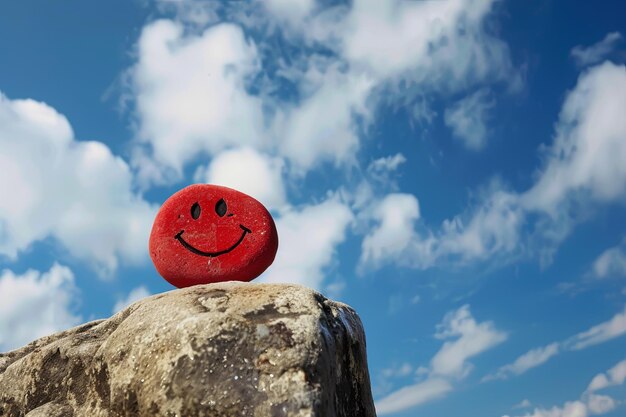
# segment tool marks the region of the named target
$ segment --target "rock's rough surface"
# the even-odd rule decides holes
[[[260,275],[274,260],[278,245],[278,237],[274,221],[265,207],[258,201],[250,196],[230,188],[208,184],[194,184],[179,191],[166,200],[158,212],[151,231],[149,247],[150,255],[158,272],[170,283],[179,288],[193,285],[229,281],[249,281]]]
[[[138,302],[107,320],[96,321],[36,341],[20,349],[0,355],[0,416],[117,416],[308,417],[375,417],[366,360],[364,332],[358,315],[348,306],[328,300],[315,291],[299,286],[229,282],[191,287],[154,296]]]

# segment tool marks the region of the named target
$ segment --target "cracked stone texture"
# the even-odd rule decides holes
[[[117,416],[306,417],[375,417],[367,365],[364,330],[357,314],[347,305],[329,300],[313,290],[295,285],[228,282],[191,287],[145,298],[106,320],[95,321],[36,341],[20,349],[0,355],[0,416],[56,417],[77,416]]]

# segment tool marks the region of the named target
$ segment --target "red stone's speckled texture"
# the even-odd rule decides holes
[[[225,281],[249,281],[260,275],[274,260],[278,245],[278,238],[274,221],[265,207],[255,199],[243,193],[226,187],[203,184],[195,184],[182,189],[170,197],[159,210],[153,225],[149,246],[150,254],[157,270],[171,284],[180,288],[194,285]]]

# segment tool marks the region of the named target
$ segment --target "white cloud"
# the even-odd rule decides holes
[[[274,127],[280,137],[279,149],[280,153],[296,163],[298,167],[306,171],[321,161],[330,161],[338,165],[348,162],[355,162],[355,155],[360,146],[358,133],[359,125],[355,115],[366,121],[371,118],[371,110],[366,101],[373,86],[373,81],[366,76],[343,73],[332,66],[322,74],[312,71],[304,75],[305,83],[313,85],[314,92],[304,98],[298,106],[285,106],[279,114]]]
[[[587,406],[583,403],[579,401],[575,401],[571,402],[567,402],[563,407],[553,407],[550,409],[537,408],[531,413],[523,415],[526,417],[587,417],[588,415]]]
[[[128,166],[122,159],[113,155],[107,146],[99,142],[75,141],[70,124],[65,117],[44,103],[31,100],[11,100],[0,93],[0,164],[4,172],[0,179],[0,194],[12,197],[0,199],[0,254],[14,258],[34,242],[51,237],[62,243],[73,256],[91,262],[105,275],[117,267],[120,258],[137,264],[147,258],[147,238],[156,209],[132,192],[132,175]]]
[[[518,256],[524,248],[530,254],[538,252],[546,258],[567,235],[577,220],[570,207],[623,201],[626,194],[626,122],[620,109],[626,108],[626,67],[606,63],[588,70],[581,75],[576,86],[566,97],[556,128],[556,134],[553,145],[544,148],[544,167],[538,174],[535,184],[523,193],[505,190],[501,182],[494,181],[472,209],[443,222],[438,230],[412,231],[413,240],[398,255],[397,262],[419,268],[427,268],[439,263],[451,262],[461,264],[497,258],[501,260]],[[531,232],[522,234],[522,226],[527,226]]]
[[[517,83],[506,44],[489,34],[484,21],[491,12],[493,0],[421,2],[359,0],[349,5],[326,6],[313,0],[268,0],[236,5],[223,2],[220,6],[233,23],[215,24],[218,6],[196,7],[199,17],[193,17],[194,6],[176,6],[177,19],[192,26],[161,19],[144,27],[138,45],[138,63],[130,70],[131,91],[135,99],[140,145],[135,150],[133,162],[139,168],[141,184],[171,181],[180,177],[183,167],[205,154],[212,155],[226,148],[246,146],[285,158],[293,164],[293,172],[303,174],[323,161],[339,165],[355,164],[363,130],[374,120],[376,107],[381,101],[403,105],[426,90],[448,95],[483,81]],[[299,52],[277,49],[255,34],[264,31],[272,35],[277,26]],[[286,85],[295,93],[286,98],[277,93]],[[246,37],[243,29],[250,29],[253,36]],[[203,33],[197,29],[203,25],[210,25]],[[400,86],[400,81],[407,81],[410,85]],[[320,55],[318,46],[327,52]]]
[[[385,377],[402,377],[407,376],[411,374],[413,370],[412,365],[406,362],[398,366],[384,369],[380,373]]]
[[[600,41],[588,47],[580,45],[575,46],[571,51],[571,55],[579,67],[589,66],[598,63],[603,60],[612,52],[616,49],[618,43],[622,41],[623,37],[619,32],[610,32]]]
[[[125,298],[119,298],[115,304],[112,311],[114,315],[115,314],[136,302],[151,295],[150,291],[143,285],[132,289]]]
[[[518,205],[517,196],[513,193],[496,189],[488,195],[465,222],[461,216],[443,222],[441,231],[437,239],[438,249],[431,253],[438,257],[456,257],[463,263],[485,259],[499,253],[511,253],[518,247],[520,231],[524,220],[524,214]],[[427,259],[432,264],[436,259]]]
[[[615,277],[626,277],[626,239],[621,242],[620,245],[607,249],[595,260],[592,267],[591,274],[593,277],[601,279]]]
[[[503,366],[494,374],[486,376],[483,381],[495,379],[505,379],[512,375],[519,375],[548,361],[552,357],[560,353],[560,343],[552,343],[546,346],[533,349],[518,357],[513,363]]]
[[[546,163],[535,185],[522,196],[523,204],[530,210],[541,210],[552,213],[573,194],[583,193],[595,201],[606,202],[623,198],[626,188],[626,166],[623,162],[626,158],[626,119],[620,109],[626,108],[626,67],[605,63],[583,73],[579,79],[576,88],[569,93],[563,105],[556,128],[556,136],[553,143],[546,151]]]
[[[171,169],[176,177],[180,177],[184,164],[204,153],[213,153],[231,146],[262,146],[263,117],[260,99],[249,94],[246,90],[246,81],[259,70],[256,47],[247,41],[241,28],[233,24],[222,23],[211,27],[198,36],[186,35],[182,25],[168,20],[159,20],[144,27],[138,45],[138,61],[132,69],[132,87],[135,98],[140,140],[148,146],[137,151],[135,162],[140,167],[143,181],[162,181],[161,173]]]
[[[608,413],[616,408],[616,403],[614,399],[608,396],[593,395],[583,400],[567,402],[561,407],[555,406],[549,409],[543,408],[535,408],[533,412],[519,417],[587,417],[591,415],[599,415]]]
[[[0,275],[0,351],[4,351],[17,348],[33,340],[79,324],[83,319],[74,312],[77,302],[77,289],[74,283],[74,275],[70,269],[55,263],[48,272],[42,273],[31,269],[19,276],[9,270],[4,270]]]
[[[616,314],[614,317],[607,321],[594,326],[587,330],[576,335],[565,342],[564,342],[570,349],[577,350],[583,349],[593,345],[603,343],[626,334],[626,306],[623,312]]]
[[[173,12],[178,20],[185,22],[195,27],[202,27],[208,24],[219,20],[219,2],[200,0],[155,0],[157,8],[163,13]]]
[[[587,348],[594,345],[606,342],[626,334],[626,306],[623,312],[618,313],[609,320],[596,325],[585,331],[579,333],[561,342],[555,342],[545,346],[532,349],[519,357],[512,363],[502,366],[495,373],[484,376],[483,381],[487,381],[497,379],[505,379],[513,375],[519,375],[533,368],[541,365],[553,357],[565,351],[579,350]],[[597,377],[602,379],[602,374]],[[600,381],[594,384],[600,385]]]
[[[367,168],[369,172],[376,173],[381,173],[393,171],[398,170],[399,166],[405,163],[406,159],[403,154],[399,153],[392,156],[383,157],[375,160],[371,162]]]
[[[452,385],[446,380],[442,378],[431,378],[416,384],[403,387],[380,400],[376,402],[376,411],[378,415],[385,415],[409,409],[429,401],[435,400],[444,396],[453,389]]]
[[[460,140],[466,148],[476,151],[485,147],[487,141],[488,131],[487,124],[490,110],[495,106],[495,102],[490,96],[488,89],[481,89],[455,103],[445,111],[444,116],[445,123],[452,131],[454,137]]]
[[[196,21],[191,22],[192,29],[169,20],[159,20],[144,27],[137,48],[138,63],[129,71],[138,125],[138,142],[132,161],[139,170],[139,182],[145,186],[153,182],[167,182],[180,177],[185,166],[207,155],[214,156],[227,149],[246,147],[267,157],[285,161],[286,175],[303,174],[327,161],[339,167],[355,166],[363,135],[374,121],[378,104],[404,105],[427,92],[447,96],[487,83],[504,82],[512,88],[519,87],[519,78],[512,66],[507,45],[490,34],[485,21],[492,11],[493,0],[422,2],[358,0],[349,5],[325,6],[310,0],[293,1],[274,0],[267,2],[233,6],[223,5],[233,23],[214,24],[215,10],[207,9],[203,20],[210,26],[203,31],[198,30]],[[365,257],[375,265],[384,264],[376,255],[393,255],[395,260],[409,258],[406,263],[426,267],[451,254],[463,258],[468,247],[486,258],[503,246],[509,247],[510,229],[491,227],[496,221],[487,217],[482,220],[487,229],[484,236],[477,236],[481,230],[463,234],[456,230],[438,247],[434,233],[414,234],[409,248],[401,248],[402,242],[388,249],[371,241],[363,246],[370,251]],[[245,36],[248,28],[254,33],[273,30],[275,23],[292,26],[283,34],[302,51],[296,54],[267,46],[263,37]],[[294,93],[285,98],[276,92],[284,88]],[[388,164],[399,165],[400,159],[394,157]],[[318,47],[326,48],[326,53],[320,55]],[[184,13],[179,11],[179,19],[185,21]],[[460,220],[454,219],[454,228],[458,228]]]
[[[379,225],[363,238],[361,257],[360,261],[361,265],[378,265],[400,257],[414,238],[414,223],[420,217],[418,200],[410,194],[388,194],[373,210],[372,217]]]
[[[614,399],[608,396],[604,395],[590,395],[587,400],[587,405],[590,414],[594,415],[598,415],[607,413],[615,409],[616,403]]]
[[[527,408],[532,406],[532,404],[528,399],[524,399],[519,403],[512,406],[513,409]]]
[[[284,167],[284,163],[282,159],[257,152],[251,148],[244,147],[224,151],[215,156],[206,170],[200,170],[195,177],[197,181],[221,185],[233,188],[250,195],[258,200],[270,209],[278,209],[286,205],[286,198],[282,174]]]
[[[623,360],[610,369],[605,373],[601,373],[595,376],[592,380],[587,389],[587,391],[592,392],[596,391],[612,386],[622,385],[626,379],[626,360]]]
[[[587,417],[591,415],[600,415],[608,413],[614,410],[617,406],[618,402],[611,397],[606,395],[598,395],[592,391],[604,388],[609,385],[604,385],[593,381],[599,381],[600,376],[606,379],[606,375],[610,375],[612,381],[610,385],[622,385],[624,381],[623,373],[626,374],[626,360],[619,363],[604,374],[600,374],[594,378],[586,391],[584,391],[578,400],[566,402],[563,406],[556,406],[549,408],[538,407],[531,413],[527,413],[520,417]],[[595,383],[596,387],[592,389]]]
[[[347,206],[333,198],[331,198],[319,204],[307,206],[299,210],[289,209],[281,214],[276,223],[280,244],[275,261],[259,279],[262,282],[282,282],[302,284],[316,289],[321,290],[325,279],[324,269],[331,266],[336,247],[345,240],[347,228],[353,220],[353,214]]]
[[[395,262],[399,264],[424,269],[428,268],[443,260],[448,260],[462,264],[478,260],[485,260],[499,253],[512,253],[517,247],[521,227],[524,219],[515,195],[505,191],[495,191],[488,196],[470,217],[466,224],[460,216],[444,221],[440,230],[435,233],[429,230],[418,232],[416,222],[419,218],[419,213],[408,202],[413,198],[417,207],[417,199],[410,194],[393,194],[389,196],[402,195],[404,204],[397,206],[386,218],[380,215],[374,218],[380,222],[378,227],[364,237],[359,268],[370,265],[377,267],[390,262]],[[395,224],[394,232],[402,239],[395,239],[384,232]]]
[[[437,328],[436,338],[446,340],[442,346],[432,359],[429,368],[425,369],[420,367],[416,373],[417,377],[425,376],[424,380],[401,388],[375,402],[378,415],[384,415],[406,410],[435,399],[442,397],[453,389],[455,381],[465,378],[471,370],[471,364],[467,362],[469,358],[473,357],[503,342],[507,338],[506,334],[496,329],[492,322],[477,322],[472,315],[468,305],[464,305],[457,310],[447,313]]]
[[[490,78],[494,80],[508,77],[515,71],[505,72],[511,69],[508,49],[504,43],[486,33],[483,21],[489,15],[493,2],[489,0],[468,1],[422,2],[360,0],[353,3],[352,8],[346,15],[341,29],[327,32],[336,35],[343,55],[356,67],[363,68],[380,79],[403,78],[417,83],[445,89],[455,89],[472,81]]]
[[[278,20],[279,23],[293,28],[302,22],[313,10],[315,6],[315,0],[255,0],[259,3],[262,4],[273,17]]]
[[[457,338],[452,341],[446,341],[442,347],[433,358],[431,362],[431,374],[448,377],[463,378],[468,374],[471,368],[466,360],[485,351],[501,343],[506,340],[507,335],[496,329],[491,321],[479,323],[471,315],[468,304],[455,311],[450,312],[444,317],[443,321],[438,327],[437,338],[445,340],[452,338]]]

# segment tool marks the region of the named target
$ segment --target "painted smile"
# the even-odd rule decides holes
[[[216,252],[208,252],[202,251],[194,247],[184,240],[182,236],[185,230],[181,230],[175,237],[182,245],[184,247],[191,252],[198,255],[208,257],[216,257],[230,252],[236,248],[243,240],[248,233],[252,233],[251,230],[240,224],[239,225],[243,232],[238,241],[228,248],[224,250]]]

